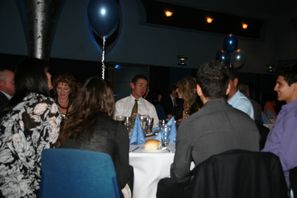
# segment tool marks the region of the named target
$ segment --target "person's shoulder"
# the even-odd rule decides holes
[[[0,106],[2,110],[4,108],[8,105],[9,101],[9,100],[4,93],[0,92]]]
[[[238,98],[242,104],[243,103],[244,103],[248,105],[252,105],[252,103],[250,99],[242,93],[239,91],[238,90],[239,94],[239,98]]]
[[[108,131],[115,132],[115,133],[117,132],[119,128],[125,128],[120,122],[113,119],[109,116],[105,115],[101,113],[97,113],[96,118],[97,119],[96,124],[98,127],[103,128],[101,127],[108,129]]]
[[[1,90],[0,92],[0,98],[7,98],[4,93],[3,94]]]
[[[121,124],[120,122],[113,119],[111,119],[113,118],[109,116],[99,112],[99,113],[96,114],[97,123],[100,123],[100,125],[111,126],[115,126],[115,127],[119,125],[120,124]],[[105,124],[102,124],[103,123]]]
[[[44,95],[44,94],[35,93],[31,93],[33,94],[32,97],[33,98],[37,99],[39,102],[44,102],[50,105],[56,105],[56,103],[54,99],[52,97]]]
[[[142,102],[146,104],[148,106],[154,107],[154,105],[149,101],[144,98],[142,98]]]
[[[116,124],[118,122],[114,120],[111,118],[111,117],[99,112],[96,114],[96,116],[97,120],[101,122],[108,123]]]
[[[58,106],[54,100],[54,99],[48,96],[42,95],[44,94],[36,93],[33,92],[31,93],[25,97],[21,103],[23,103],[23,107],[26,106],[35,109],[49,109],[54,113],[58,112]]]
[[[238,109],[234,108],[231,107],[229,111],[228,110],[227,115],[229,115],[229,116],[233,121],[234,122],[241,123],[241,124],[245,123],[251,125],[255,125],[255,120],[254,120],[249,116],[250,115]]]
[[[196,112],[191,115],[186,119],[182,120],[182,121],[179,127],[186,128],[190,126],[196,125],[201,121],[201,117],[204,118],[203,116],[203,112],[202,114],[200,110]]]
[[[116,104],[119,104],[127,102],[129,99],[130,101],[130,96],[126,96],[126,97],[120,99],[116,101]]]

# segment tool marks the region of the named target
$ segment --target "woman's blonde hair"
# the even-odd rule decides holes
[[[197,97],[196,88],[196,81],[194,77],[190,76],[188,77],[186,77],[178,81],[176,85],[178,90],[178,92],[181,96],[181,97],[184,101],[183,107],[184,111],[189,113],[191,107],[195,102]]]

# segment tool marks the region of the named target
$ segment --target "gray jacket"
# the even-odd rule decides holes
[[[213,155],[218,154],[231,149],[240,149],[254,151],[259,151],[259,133],[254,121],[246,114],[230,106],[225,99],[211,99],[196,113],[192,115],[186,120],[182,122],[177,132],[176,145],[176,151],[173,163],[171,167],[171,176],[173,179],[182,180],[187,179],[190,173],[190,167],[192,160],[197,165]]]

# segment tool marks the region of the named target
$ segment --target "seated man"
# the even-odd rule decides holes
[[[130,83],[131,93],[131,95],[121,99],[116,102],[115,107],[115,112],[114,117],[119,116],[134,116],[137,114],[143,115],[147,115],[153,118],[154,118],[154,127],[158,127],[159,121],[157,113],[155,108],[154,105],[142,97],[147,93],[148,85],[148,80],[146,76],[139,74],[135,76],[134,76]]]
[[[254,113],[254,120],[258,123],[262,124],[262,108],[260,104],[251,97],[250,85],[249,87],[249,85],[244,83],[240,83],[238,86],[239,91],[247,97],[250,101],[253,107]]]
[[[171,166],[171,178],[161,180],[158,185],[157,198],[170,197],[187,197],[184,191],[186,185],[190,178],[190,168],[192,161],[196,166],[214,154],[218,154],[231,149],[240,149],[254,151],[259,151],[259,133],[254,121],[244,113],[228,105],[225,94],[229,94],[230,86],[226,70],[223,65],[215,62],[210,63],[200,66],[197,72],[197,85],[196,90],[203,104],[202,108],[197,112],[191,115],[188,119],[181,123],[177,133],[176,144],[176,150],[173,163]]]
[[[227,74],[228,74],[230,82],[230,90],[228,94],[228,103],[233,107],[245,113],[250,116],[251,119],[254,119],[254,110],[253,106],[251,102],[244,94],[240,92],[238,88],[239,80],[239,75],[234,71],[228,70]]]
[[[175,115],[175,108],[177,107],[177,103],[176,98],[177,100],[177,94],[176,89],[177,89],[176,85],[172,85],[170,88],[170,93],[165,95],[162,99],[162,104],[167,117],[170,118]]]

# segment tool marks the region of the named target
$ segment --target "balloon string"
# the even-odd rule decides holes
[[[101,72],[102,76],[103,81],[105,78],[105,65],[104,61],[105,57],[105,46],[106,38],[107,37],[103,36],[103,40],[102,51],[102,57],[101,61],[102,65],[102,72],[101,70],[102,74]]]

